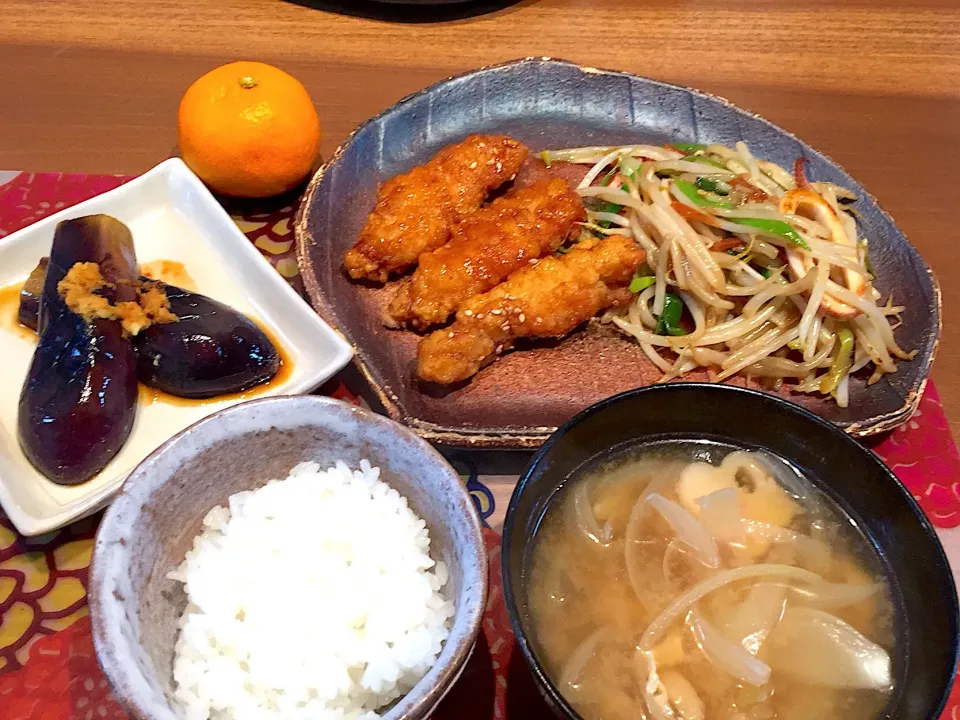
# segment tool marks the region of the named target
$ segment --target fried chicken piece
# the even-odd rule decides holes
[[[418,346],[418,375],[424,380],[441,384],[448,384],[467,379],[512,346],[518,338],[561,337],[603,309],[629,302],[632,296],[627,286],[636,270],[645,259],[645,252],[631,239],[616,234],[603,239],[582,241],[565,255],[549,257],[518,271],[491,291],[471,298],[461,305],[453,324],[424,338]]]
[[[421,329],[445,321],[468,298],[489,290],[533,260],[554,252],[565,240],[577,222],[585,220],[586,214],[582,200],[564,179],[542,179],[531,186],[516,190],[494,201],[488,206],[469,215],[453,229],[451,241],[438,249],[420,256],[417,271],[402,283],[386,312],[385,323],[389,328],[408,324]]]
[[[480,207],[488,193],[513,177],[529,154],[528,148],[518,141],[499,135],[472,135],[459,144],[448,146],[427,163],[388,181],[379,189],[376,205],[353,248],[345,252],[344,265],[352,278],[385,282],[391,273],[404,271],[416,263],[421,253],[432,251],[447,242],[452,226],[464,216]]]

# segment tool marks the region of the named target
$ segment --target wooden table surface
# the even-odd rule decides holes
[[[725,0],[524,0],[511,4],[503,0],[470,18],[452,10],[419,11],[420,23],[398,10],[354,0],[341,0],[354,16],[330,12],[334,0],[6,0],[0,11],[0,169],[140,173],[169,155],[175,146],[175,113],[180,96],[193,79],[220,63],[243,58],[274,62],[300,78],[311,92],[324,125],[323,153],[329,153],[356,124],[407,94],[452,73],[523,56],[546,55],[628,71],[720,94],[788,129],[844,165],[888,208],[940,277],[945,304],[943,341],[934,374],[957,437],[960,432],[960,332],[953,309],[960,304],[960,240],[950,220],[960,197],[960,0]]]

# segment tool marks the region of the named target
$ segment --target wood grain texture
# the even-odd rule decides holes
[[[958,0],[835,0],[733,0],[722,4],[701,0],[524,0],[476,17],[429,23],[389,22],[316,10],[306,4],[330,6],[337,0],[299,0],[305,4],[266,0],[5,0],[0,19],[0,168],[127,173],[142,172],[175,150],[175,109],[189,82],[215,65],[244,57],[277,63],[300,78],[314,97],[324,128],[323,153],[328,155],[356,124],[423,86],[459,71],[523,56],[550,55],[592,65],[616,68],[717,93],[785,127],[841,163],[878,198],[938,273],[944,293],[944,335],[934,374],[956,436],[960,434],[960,333],[953,310],[960,302],[960,272],[950,216],[960,184],[960,8]],[[363,12],[364,4],[343,0],[344,6]],[[934,159],[919,166],[918,159],[929,153]]]

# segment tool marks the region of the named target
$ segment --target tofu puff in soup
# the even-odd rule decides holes
[[[892,690],[891,656],[895,651],[890,588],[870,543],[837,505],[786,464],[768,453],[718,450],[699,444],[670,443],[612,462],[568,482],[550,504],[533,543],[528,590],[533,643],[546,672],[561,693],[585,720],[647,719],[718,720],[868,720],[880,717]]]

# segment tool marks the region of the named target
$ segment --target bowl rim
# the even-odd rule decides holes
[[[693,392],[700,391],[746,395],[758,400],[770,401],[779,406],[779,411],[791,412],[829,432],[850,453],[866,454],[893,483],[902,500],[919,522],[925,535],[933,541],[933,561],[938,562],[945,572],[941,573],[950,593],[950,619],[955,627],[960,627],[960,603],[957,592],[957,587],[947,556],[934,527],[912,494],[873,450],[861,444],[847,432],[803,407],[789,402],[778,396],[743,387],[719,384],[684,382],[647,386],[626,391],[600,401],[580,412],[556,430],[531,459],[519,479],[511,496],[504,518],[501,547],[501,574],[505,604],[512,629],[525,661],[541,691],[547,693],[552,703],[561,710],[569,720],[583,719],[561,694],[541,664],[521,623],[509,567],[510,551],[519,499],[535,472],[555,445],[561,442],[571,429],[585,420],[637,395]],[[960,634],[952,638],[952,672],[943,689],[935,710],[926,720],[938,720],[947,703],[960,661]]]
[[[422,452],[450,481],[450,490],[460,497],[456,506],[464,510],[450,518],[450,524],[464,523],[469,545],[465,558],[476,569],[478,581],[472,594],[477,597],[456,610],[451,625],[451,634],[444,643],[444,651],[452,639],[456,644],[450,657],[440,666],[442,654],[415,686],[398,700],[381,717],[385,720],[405,720],[430,711],[439,703],[462,672],[472,652],[481,625],[489,587],[489,565],[480,520],[468,491],[454,468],[433,446],[404,426],[371,410],[327,396],[305,395],[279,395],[246,401],[230,406],[199,420],[170,438],[152,452],[131,471],[114,501],[105,513],[96,531],[89,572],[88,599],[95,653],[99,664],[115,695],[122,706],[139,718],[150,720],[156,717],[152,702],[145,702],[142,694],[137,691],[143,680],[139,672],[122,669],[132,661],[129,653],[119,649],[126,645],[135,650],[139,645],[125,639],[115,624],[104,621],[106,576],[104,556],[116,553],[115,545],[125,545],[123,534],[116,525],[117,517],[127,503],[141,501],[132,499],[138,485],[162,455],[204,426],[228,421],[231,416],[245,413],[258,406],[295,404],[315,408],[322,413],[349,413],[387,433],[406,439]],[[465,614],[466,625],[460,638],[452,638],[453,625],[460,614]],[[179,717],[177,709],[167,700],[167,708],[173,717]],[[309,416],[301,413],[302,425],[311,425]],[[243,436],[249,432],[239,432],[221,439]],[[198,451],[204,451],[221,440],[217,440]],[[159,484],[169,482],[175,471]],[[408,697],[413,704],[405,707]],[[263,431],[271,426],[266,422]]]

